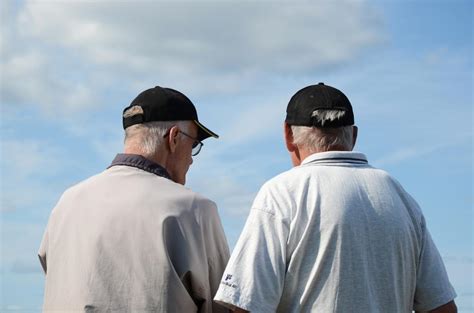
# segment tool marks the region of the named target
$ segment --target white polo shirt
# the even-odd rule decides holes
[[[384,171],[371,167],[363,154],[354,152],[326,152],[314,154],[305,159],[301,165],[281,174],[264,184],[253,203],[247,222],[228,263],[214,300],[232,306],[237,306],[252,312],[374,312],[395,313],[430,310],[453,300],[456,294],[449,281],[441,258],[426,227],[425,220],[418,205],[398,183]]]
[[[51,214],[39,252],[40,259],[46,274],[44,311],[65,312],[227,312],[228,310],[212,301],[229,256],[228,248],[215,203],[181,185],[170,180],[166,170],[157,164],[137,155],[118,155],[109,169],[78,184],[65,192]]]

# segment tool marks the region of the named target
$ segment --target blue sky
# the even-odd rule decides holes
[[[385,169],[401,182],[420,204],[458,294],[459,312],[474,312],[473,189],[473,5],[471,1],[448,0],[418,1],[303,1],[297,2],[251,1],[189,2],[119,1],[23,1],[1,0],[0,13],[1,180],[0,185],[1,223],[1,311],[37,312],[41,308],[44,279],[36,254],[50,212],[64,189],[104,169],[122,148],[121,112],[140,91],[156,85],[173,87],[187,94],[197,106],[201,121],[221,135],[219,140],[208,139],[188,174],[188,186],[214,200],[218,205],[229,243],[233,246],[242,228],[253,198],[263,182],[290,167],[290,160],[284,148],[281,128],[288,99],[300,88],[322,81],[343,90],[352,102],[360,132],[356,150],[364,152],[372,164]]]

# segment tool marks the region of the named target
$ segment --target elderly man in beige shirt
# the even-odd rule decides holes
[[[136,312],[222,312],[227,310],[212,302],[229,255],[228,247],[215,203],[184,187],[186,174],[193,161],[192,157],[199,153],[204,139],[218,136],[200,123],[193,103],[183,94],[175,90],[158,86],[141,92],[123,112],[123,124],[125,131],[125,154],[118,154],[108,169],[72,187],[65,192],[52,212],[39,251],[40,260],[46,275],[43,311],[67,312],[72,311],[100,312],[105,311]]]

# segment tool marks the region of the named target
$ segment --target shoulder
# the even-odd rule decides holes
[[[189,211],[193,212],[194,215],[203,217],[211,215],[217,215],[217,207],[216,203],[205,196],[187,187],[169,180],[168,180],[161,185],[164,194],[156,194],[156,200],[164,199],[179,211],[184,212]]]
[[[66,189],[63,193],[60,199],[61,202],[61,200],[65,200],[71,197],[74,197],[78,195],[83,193],[85,191],[93,190],[98,180],[100,180],[101,176],[103,176],[105,172],[101,172],[101,173],[96,174],[74,184]]]
[[[421,215],[422,213],[421,209],[418,203],[417,202],[411,195],[402,185],[399,181],[388,173],[382,170],[377,170],[380,171],[384,176],[385,174],[386,179],[390,181],[395,189],[407,206],[414,210],[417,214]]]
[[[48,225],[52,224],[54,220],[60,219],[66,215],[70,210],[68,208],[77,206],[83,199],[87,197],[91,190],[95,190],[94,183],[97,179],[102,173],[99,173],[83,180],[70,186],[60,195],[58,200],[55,205],[52,209],[50,213],[50,221]]]
[[[390,174],[384,170],[372,167],[371,170],[374,172],[370,175],[376,175],[379,179],[375,181],[381,189],[383,185],[390,189],[386,190],[396,195],[400,199],[403,204],[403,206],[411,218],[414,223],[419,227],[424,228],[425,221],[422,210],[418,203],[414,198],[403,186],[399,181]]]
[[[304,167],[294,167],[277,175],[265,182],[262,186],[257,197],[260,196],[269,196],[273,197],[277,199],[281,199],[281,197],[293,197],[295,191],[307,185],[309,179],[314,176],[313,172]]]
[[[301,177],[305,175],[304,171],[300,171],[300,167],[294,167],[275,176],[264,183],[261,188],[261,191],[266,191],[286,189],[296,182],[298,182],[301,178]]]
[[[252,209],[263,211],[277,217],[285,219],[290,215],[291,208],[295,205],[293,189],[294,190],[296,185],[299,184],[300,177],[295,168],[281,173],[265,182],[261,187],[256,196],[252,205]]]
[[[186,196],[190,197],[192,200],[193,205],[195,208],[208,210],[215,211],[217,210],[217,206],[216,203],[203,195],[192,190],[186,187],[182,186],[184,190],[183,192],[187,195]]]

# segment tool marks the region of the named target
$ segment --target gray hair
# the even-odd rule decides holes
[[[164,137],[170,128],[176,125],[185,132],[190,132],[190,127],[191,121],[161,121],[157,122],[151,122],[133,125],[125,129],[125,140],[124,138],[125,149],[132,148],[139,151],[141,155],[147,158],[151,158],[158,152],[159,148],[165,141]]]
[[[353,146],[353,126],[347,126],[331,128],[310,127],[302,126],[291,126],[293,137],[293,143],[299,147],[303,147],[308,150],[309,153],[313,153],[334,150],[340,150],[342,149],[348,151],[352,150]],[[345,115],[345,111],[337,110],[316,110],[312,113],[312,117],[315,117],[317,121],[324,125],[324,123],[338,119]]]

